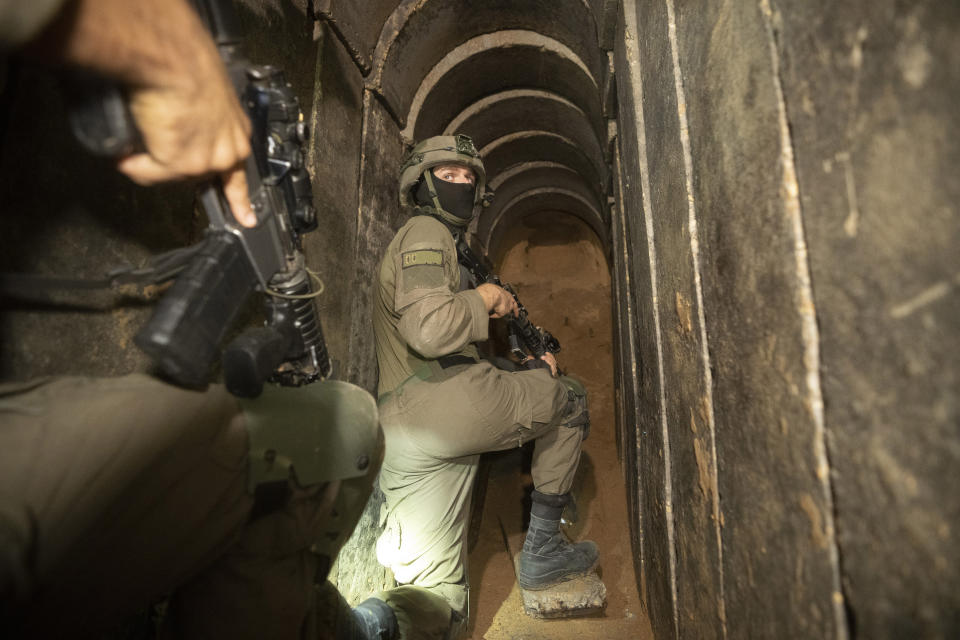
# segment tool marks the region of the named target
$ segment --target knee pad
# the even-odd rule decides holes
[[[365,476],[378,457],[378,414],[376,402],[371,395],[361,388],[346,382],[330,380],[301,387],[266,386],[262,395],[254,399],[240,399],[249,437],[248,482],[251,494],[259,484],[294,480],[300,487],[307,487],[325,482]]]
[[[567,394],[567,401],[563,411],[562,425],[573,428],[581,428],[583,432],[583,440],[586,440],[589,434],[590,422],[586,389],[580,381],[567,375],[559,376],[559,380],[566,390]]]

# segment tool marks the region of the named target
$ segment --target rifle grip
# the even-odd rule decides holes
[[[276,328],[267,326],[253,329],[244,332],[230,343],[224,353],[222,361],[224,374],[225,386],[235,396],[245,398],[256,398],[261,394],[264,383],[284,360],[293,340],[291,336],[285,334]]]
[[[160,300],[154,313],[133,341],[155,361],[164,375],[180,385],[193,388],[203,388],[207,386],[211,366],[217,355],[220,342],[257,283],[256,276],[237,237],[229,232],[210,233],[203,248]]]

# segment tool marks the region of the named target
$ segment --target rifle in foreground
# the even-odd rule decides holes
[[[332,368],[314,299],[317,294],[303,259],[301,235],[317,228],[309,175],[305,168],[304,146],[309,134],[295,94],[278,68],[248,63],[240,51],[240,30],[231,0],[194,0],[193,5],[210,31],[252,126],[252,154],[245,167],[251,202],[258,221],[253,229],[238,225],[218,183],[202,187],[199,198],[210,222],[204,240],[192,250],[178,250],[180,257],[172,270],[166,263],[165,279],[176,276],[175,282],[160,300],[155,311],[134,342],[154,359],[163,374],[180,385],[205,388],[225,334],[254,289],[265,294],[265,326],[246,331],[228,345],[222,356],[225,384],[233,394],[243,397],[257,397],[267,378],[286,386],[299,386],[330,376]],[[70,116],[77,138],[95,153],[114,154],[136,147],[136,130],[117,87],[100,87],[96,92],[87,91]]]
[[[550,332],[531,322],[527,311],[510,285],[502,283],[499,277],[491,272],[462,237],[457,242],[458,261],[469,271],[476,287],[487,282],[501,287],[512,295],[517,305],[518,311],[516,316],[507,316],[508,338],[511,353],[529,368],[544,368],[549,369],[549,365],[539,358],[548,352],[555,354],[560,352],[560,343]],[[528,360],[528,356],[533,356],[533,360]]]

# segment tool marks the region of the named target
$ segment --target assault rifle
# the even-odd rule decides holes
[[[532,323],[529,319],[527,311],[514,290],[509,284],[504,284],[497,275],[491,273],[479,256],[475,254],[464,239],[460,238],[457,244],[458,262],[468,270],[475,286],[488,283],[500,286],[513,296],[518,308],[517,316],[507,316],[508,340],[511,353],[523,362],[524,360],[528,368],[549,368],[548,364],[539,358],[548,352],[555,354],[560,352],[560,343],[550,332]],[[533,356],[533,360],[527,360],[528,356]]]
[[[203,186],[198,197],[210,222],[204,239],[198,246],[157,257],[152,262],[163,267],[147,268],[131,280],[156,282],[176,277],[175,282],[160,300],[151,318],[133,340],[154,359],[163,374],[177,383],[189,387],[205,387],[223,337],[254,289],[265,294],[265,326],[244,332],[227,346],[222,358],[226,387],[240,397],[258,397],[267,378],[284,385],[297,386],[330,376],[332,368],[321,329],[310,272],[305,268],[301,236],[318,227],[309,176],[304,166],[304,146],[309,134],[296,96],[278,68],[249,63],[240,52],[241,33],[231,0],[192,0],[195,8],[211,33],[252,126],[252,154],[245,167],[251,202],[258,221],[252,229],[237,224],[218,184]],[[95,91],[86,91],[71,113],[71,124],[79,140],[96,153],[114,155],[136,148],[138,135],[119,89],[102,83]]]

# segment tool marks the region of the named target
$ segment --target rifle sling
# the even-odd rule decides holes
[[[151,257],[144,266],[138,268],[128,265],[111,269],[103,278],[91,278],[19,273],[0,273],[0,298],[41,301],[48,303],[52,302],[45,294],[56,291],[84,290],[89,291],[114,288],[123,285],[134,285],[143,286],[156,285],[173,279],[182,271],[205,243],[201,242],[187,247],[179,248]]]
[[[443,356],[436,359],[442,369],[446,369],[454,366],[475,364],[479,361],[469,356],[457,354],[453,355]]]

